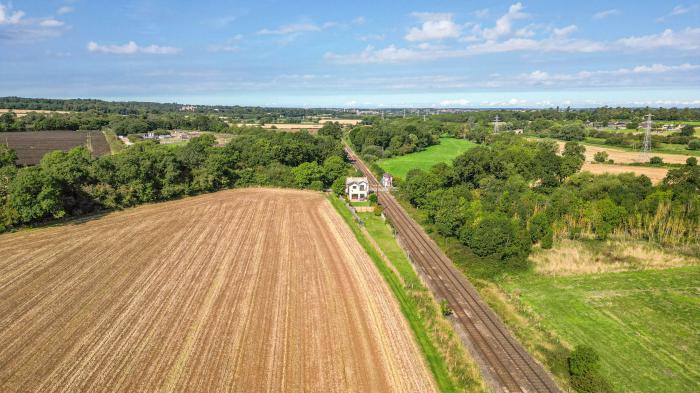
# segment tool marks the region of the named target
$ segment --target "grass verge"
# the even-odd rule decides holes
[[[111,130],[104,130],[103,133],[110,147],[111,154],[116,154],[126,147],[118,138],[116,134]]]
[[[447,320],[443,317],[438,306],[427,289],[423,286],[407,258],[394,239],[390,229],[381,219],[371,214],[363,215],[368,233],[378,245],[380,250],[376,249],[339,199],[334,196],[329,196],[329,201],[349,226],[359,242],[371,258],[396,298],[434,377],[439,390],[443,392],[485,392],[486,388],[473,361],[467,355],[458,337]],[[393,266],[389,266],[379,251],[385,256]]]

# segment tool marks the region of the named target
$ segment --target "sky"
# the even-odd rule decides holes
[[[700,107],[700,1],[378,1],[213,1],[143,0],[136,1],[74,0],[12,1],[0,0],[0,96],[134,100],[206,104],[314,107],[468,107],[593,107],[606,105]]]

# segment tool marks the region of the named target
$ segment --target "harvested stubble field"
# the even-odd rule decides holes
[[[24,132],[4,132],[0,133],[0,144],[6,144],[17,153],[17,163],[20,165],[34,165],[38,164],[43,156],[50,151],[59,150],[66,151],[79,146],[87,146],[89,134],[92,151],[94,156],[98,156],[111,153],[111,149],[104,135],[101,131],[28,131]]]
[[[250,189],[234,190],[141,207],[82,222],[0,236],[0,370],[0,391],[324,391],[435,391],[434,382],[395,299],[355,237],[321,193],[287,190]]]
[[[595,154],[599,152],[605,152],[608,154],[608,158],[613,160],[617,164],[622,164],[641,163],[640,152],[604,147],[584,143],[586,150],[585,154],[587,162],[593,162]],[[662,158],[664,163],[675,164],[684,164],[689,156],[681,154],[674,154],[660,153],[652,151],[648,156],[657,156]],[[565,142],[558,141],[561,152],[564,148]]]

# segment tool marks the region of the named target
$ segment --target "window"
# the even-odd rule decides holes
[[[359,187],[360,191],[364,191],[365,190],[364,185],[365,184],[361,184]]]

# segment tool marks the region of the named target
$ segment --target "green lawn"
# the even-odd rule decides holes
[[[400,178],[405,179],[406,175],[410,170],[415,168],[427,170],[434,165],[441,162],[450,163],[454,158],[476,146],[473,142],[466,140],[451,138],[441,138],[439,144],[431,146],[423,151],[387,159],[378,160],[377,164],[388,173]]]
[[[681,392],[700,391],[700,297],[697,292],[700,279],[700,266],[653,271],[644,271],[563,277],[540,276],[533,274],[521,274],[499,283],[507,292],[520,294],[519,299],[539,315],[541,324],[572,345],[586,344],[595,348],[602,358],[602,371],[617,391],[654,392]]]

